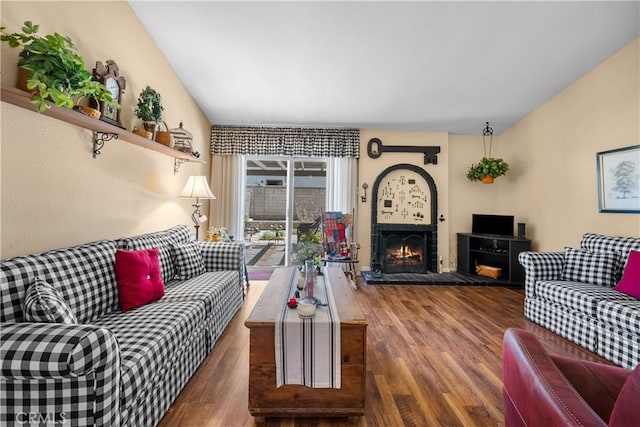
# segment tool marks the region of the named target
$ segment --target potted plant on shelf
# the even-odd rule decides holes
[[[76,105],[72,108],[96,119],[100,118],[101,114],[100,110],[86,105],[80,105],[80,100],[83,98],[89,98],[94,100],[96,106],[101,101],[111,102],[118,109],[120,109],[120,105],[113,101],[112,93],[107,89],[105,85],[95,80],[91,80],[84,85],[81,89],[79,89],[77,94],[79,97],[76,101]]]
[[[484,156],[478,164],[472,164],[469,168],[466,175],[470,181],[480,181],[486,184],[494,183],[494,179],[505,174],[508,170],[509,166],[503,159],[491,157],[491,153],[493,134],[493,129],[489,126],[489,122],[486,122],[486,126],[483,130],[483,138]],[[489,137],[488,152],[487,151],[487,137]]]
[[[136,116],[141,119],[144,130],[152,132],[152,139],[155,139],[158,125],[162,117],[163,107],[161,101],[161,96],[157,91],[147,85],[146,87],[140,94],[137,100],[137,106],[135,110]]]
[[[88,97],[107,102],[113,102],[110,92],[100,83],[92,80],[92,74],[86,70],[83,58],[75,52],[76,47],[70,38],[56,33],[43,36],[36,35],[40,27],[30,21],[25,21],[20,33],[5,33],[5,27],[0,27],[0,41],[7,42],[10,47],[22,47],[18,62],[18,88],[29,90],[32,95],[31,101],[35,104],[38,112],[43,112],[52,105],[72,109],[76,103],[76,98]]]
[[[478,164],[472,164],[467,172],[467,178],[472,181],[481,181],[484,183],[493,183],[494,179],[505,174],[509,168],[508,164],[502,158],[491,158],[483,157]]]

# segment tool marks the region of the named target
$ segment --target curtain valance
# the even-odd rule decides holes
[[[275,155],[318,157],[348,157],[359,158],[359,129],[288,128],[282,127],[250,127],[228,126],[212,126],[211,135],[211,153],[221,155],[237,155],[244,154],[277,156]]]

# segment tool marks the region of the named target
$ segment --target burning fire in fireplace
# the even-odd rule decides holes
[[[408,245],[401,245],[394,248],[389,248],[387,251],[386,263],[390,266],[413,266],[422,264],[423,260],[423,254],[421,249],[417,248],[413,248]]]

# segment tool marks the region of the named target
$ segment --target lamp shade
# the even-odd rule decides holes
[[[209,187],[205,176],[190,176],[183,190],[179,197],[184,198],[209,199],[216,199],[215,195],[214,195]]]

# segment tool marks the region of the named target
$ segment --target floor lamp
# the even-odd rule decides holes
[[[195,198],[196,202],[192,205],[195,209],[191,217],[194,224],[196,241],[198,238],[198,234],[200,225],[207,221],[207,216],[203,214],[200,210],[202,203],[200,203],[200,199],[217,199],[209,187],[205,176],[190,176],[182,192],[179,197],[184,198]]]

